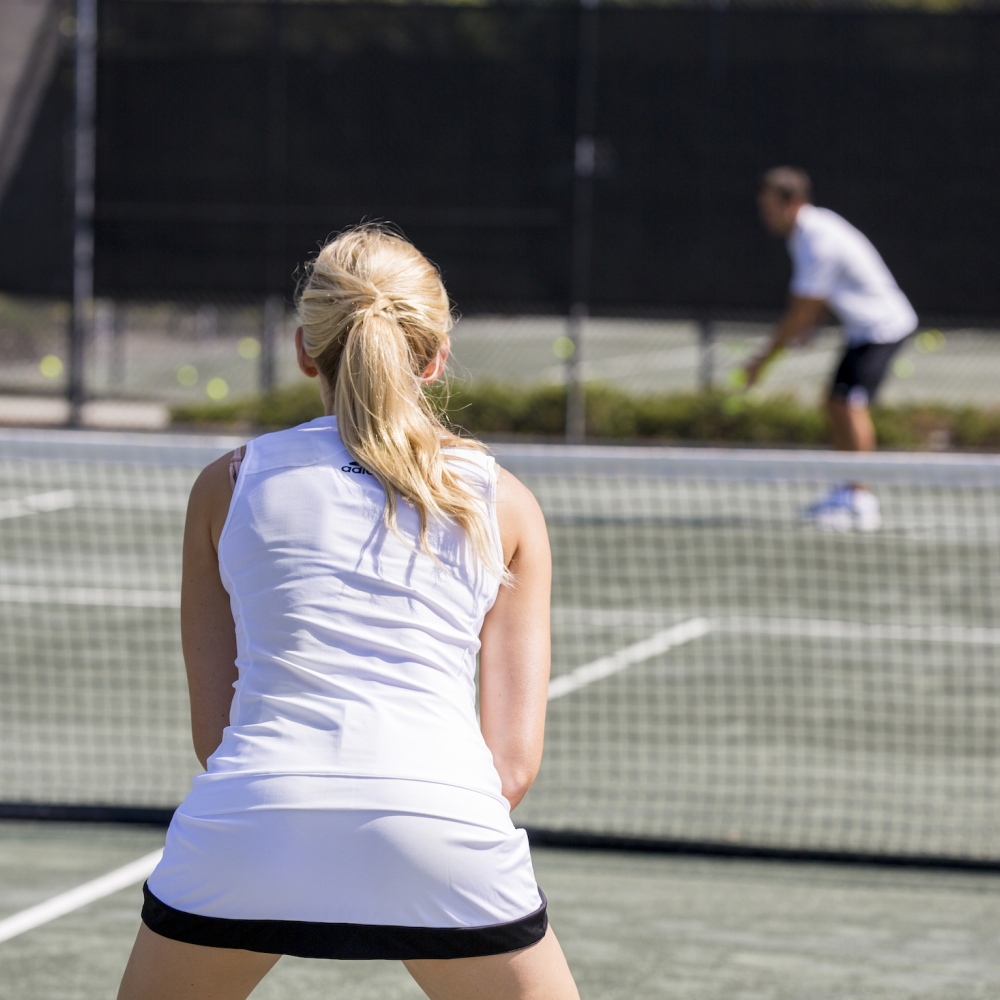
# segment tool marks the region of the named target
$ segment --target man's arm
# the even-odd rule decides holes
[[[756,382],[765,366],[772,360],[774,356],[797,338],[819,322],[826,309],[826,300],[790,295],[787,308],[777,327],[770,343],[764,352],[745,366],[747,378],[746,385],[747,389]]]

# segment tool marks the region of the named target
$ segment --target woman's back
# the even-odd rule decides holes
[[[350,457],[330,416],[252,441],[243,460],[219,546],[220,575],[231,600],[237,635],[239,678],[223,743],[209,761],[209,774],[319,774],[442,782],[500,795],[499,782],[476,718],[474,673],[482,622],[497,594],[499,580],[481,567],[459,525],[438,519],[428,524],[427,552],[419,544],[419,515],[407,504],[400,505],[397,536],[384,525],[385,494],[379,481]],[[466,450],[449,460],[492,513],[496,482],[492,458]]]
[[[317,379],[326,417],[251,441],[234,477],[235,453],[206,467],[192,489],[185,529],[180,619],[196,752],[206,767],[172,817],[162,858],[146,884],[142,927],[122,987],[122,1000],[204,997],[243,1000],[278,956],[404,960],[427,994],[442,998],[542,996],[578,1000],[533,874],[526,832],[515,828],[509,815],[533,781],[541,759],[549,663],[550,552],[541,511],[529,493],[471,442],[444,426],[425,387],[439,377],[447,360],[452,315],[439,273],[409,242],[375,227],[361,227],[331,240],[309,266],[299,294],[296,351],[301,372]],[[481,719],[477,719],[475,675],[479,652]]]

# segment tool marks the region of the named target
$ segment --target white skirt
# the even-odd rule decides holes
[[[535,883],[526,834],[512,825],[505,800],[475,791],[430,782],[309,775],[253,777],[202,774],[170,824],[163,859],[147,881],[143,920],[157,934],[194,944],[323,958],[450,958],[502,953],[529,946],[542,938],[547,926],[545,899]]]

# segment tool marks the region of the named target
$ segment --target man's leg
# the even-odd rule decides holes
[[[876,436],[869,409],[887,372],[890,362],[907,338],[891,343],[865,343],[848,346],[834,375],[827,404],[832,442],[836,450],[866,452],[876,450]]]
[[[828,400],[827,409],[830,423],[832,442],[836,449],[844,451],[866,452],[875,450],[876,444],[875,430],[866,404],[853,403],[848,399],[838,395],[831,395]]]

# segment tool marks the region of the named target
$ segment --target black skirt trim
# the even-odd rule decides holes
[[[547,931],[547,901],[539,888],[542,904],[536,911],[516,920],[498,924],[473,927],[442,928],[282,920],[225,918],[199,915],[178,910],[162,902],[144,885],[142,920],[150,930],[164,937],[190,944],[310,958],[374,960],[448,959],[485,956],[515,951],[537,943]]]

